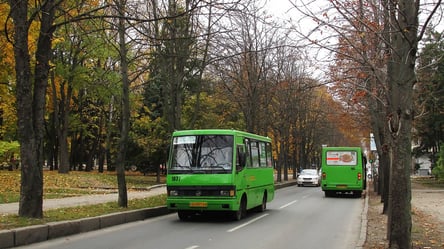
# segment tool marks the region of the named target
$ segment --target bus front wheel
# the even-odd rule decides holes
[[[244,197],[242,197],[240,205],[238,210],[233,212],[233,216],[234,220],[240,220],[244,217],[246,216],[246,209],[247,205],[246,198]]]
[[[182,210],[178,210],[180,211],[177,211],[178,216],[180,220],[185,221],[190,219],[191,213],[187,211]]]

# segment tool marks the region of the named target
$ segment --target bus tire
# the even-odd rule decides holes
[[[260,205],[255,209],[259,212],[264,212],[266,209],[267,198],[267,194],[265,191],[263,196],[261,205]]]
[[[353,191],[353,196],[356,198],[361,198],[362,194],[362,191]]]
[[[238,221],[242,219],[242,218],[246,216],[246,212],[247,202],[245,196],[243,196],[241,200],[241,202],[238,210],[233,212],[233,216],[234,220]]]
[[[186,221],[190,219],[190,214],[191,216],[190,212],[184,210],[181,210],[177,211],[178,216],[181,221]]]
[[[325,197],[334,197],[335,196],[335,192],[330,190],[325,190],[324,193],[325,193]]]

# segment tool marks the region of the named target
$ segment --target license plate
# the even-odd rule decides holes
[[[207,203],[205,202],[192,202],[188,205],[191,207],[207,207]]]
[[[347,188],[347,185],[338,185],[335,187],[343,189]]]

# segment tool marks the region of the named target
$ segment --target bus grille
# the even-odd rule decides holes
[[[195,186],[191,187],[187,186],[188,187],[168,187],[168,191],[173,190],[177,191],[177,196],[181,196],[185,197],[189,196],[200,197],[200,196],[204,197],[219,196],[223,196],[225,195],[221,194],[227,191],[235,190],[235,186]]]

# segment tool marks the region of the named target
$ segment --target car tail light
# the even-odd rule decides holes
[[[359,172],[357,176],[358,176],[358,180],[361,180],[362,176],[360,172]]]
[[[325,180],[326,178],[326,173],[324,172],[322,172],[322,179]]]

